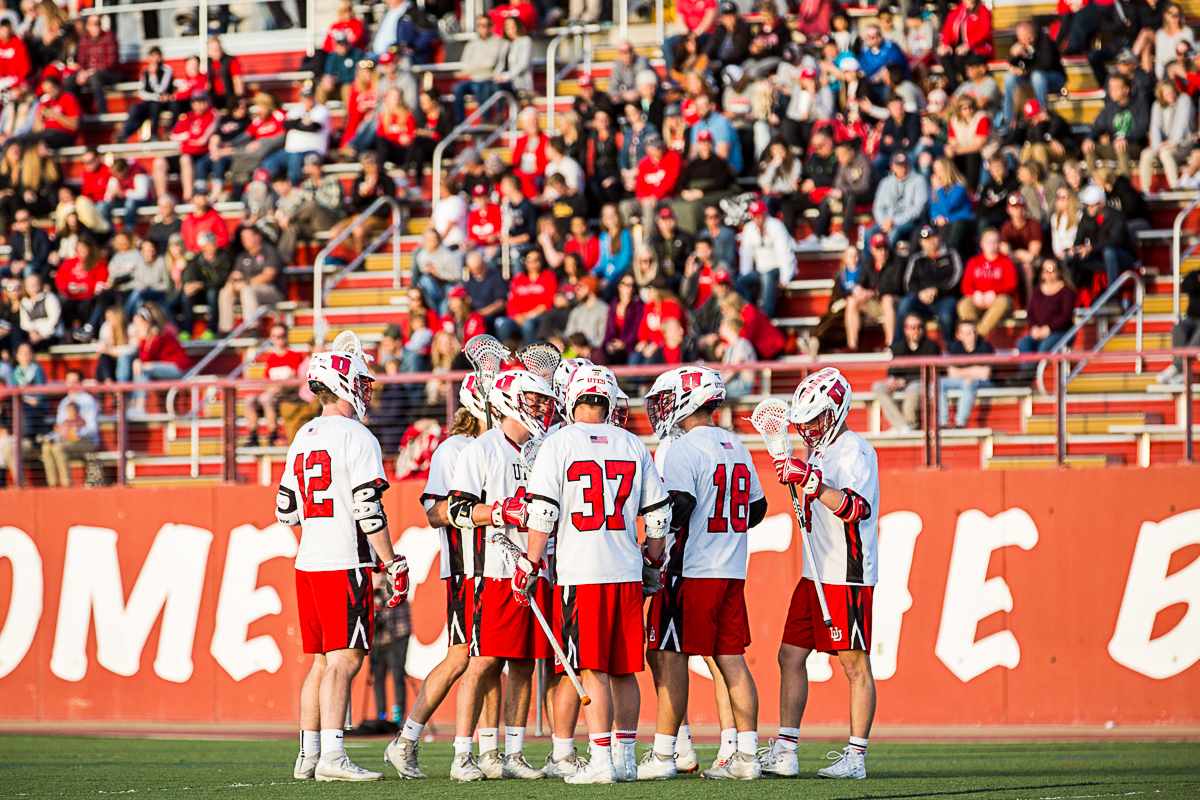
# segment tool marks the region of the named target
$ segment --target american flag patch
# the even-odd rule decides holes
[[[591,443],[596,444],[608,444],[607,436],[601,436],[592,435],[590,438]]]
[[[722,442],[722,447],[725,449],[730,450],[734,449],[732,443],[728,442]]]

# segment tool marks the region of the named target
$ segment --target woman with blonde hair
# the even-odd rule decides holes
[[[982,152],[988,140],[992,127],[991,117],[985,112],[979,109],[975,99],[969,95],[963,95],[952,101],[953,109],[949,121],[948,141],[945,146],[945,155],[953,158],[955,163],[965,176],[969,187],[973,190],[978,186],[982,167]]]
[[[653,282],[659,275],[659,267],[658,258],[654,248],[648,244],[644,243],[636,248],[632,266],[632,272],[636,286],[645,302],[649,302],[648,293],[649,288]]]
[[[1179,181],[1179,160],[1185,159],[1196,131],[1196,119],[1193,101],[1188,94],[1180,92],[1173,81],[1163,80],[1158,83],[1155,89],[1155,101],[1152,105],[1150,118],[1149,145],[1141,152],[1139,168],[1142,193],[1150,192],[1155,168],[1161,163],[1170,189],[1177,188]]]
[[[932,225],[939,230],[943,243],[965,257],[971,242],[974,215],[970,194],[963,176],[951,159],[944,156],[933,160],[930,182],[931,192],[929,214]]]
[[[1074,246],[1082,211],[1076,193],[1064,185],[1057,188],[1054,199],[1054,209],[1050,217],[1051,250],[1057,259],[1062,260],[1065,256],[1066,251]]]
[[[378,112],[377,125],[376,151],[381,164],[388,162],[402,168],[408,163],[410,150],[416,133],[416,120],[411,110],[406,106],[399,88],[393,86],[385,92]]]

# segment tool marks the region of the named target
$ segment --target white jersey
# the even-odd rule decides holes
[[[848,523],[839,518],[821,502],[814,500],[811,504],[811,525],[810,538],[815,562],[819,567],[821,580],[826,584],[875,586],[878,579],[878,541],[879,485],[877,454],[872,446],[858,434],[846,429],[826,449],[824,455],[811,454],[808,462],[821,470],[823,484],[841,490],[851,489],[869,504],[871,512],[867,519]],[[812,580],[812,567],[805,558],[802,576]]]
[[[673,441],[665,461],[663,477],[666,491],[684,493],[694,498],[695,504],[689,520],[672,520],[679,525],[679,535],[668,538],[667,572],[687,578],[745,579],[748,565],[748,537],[750,504],[763,498],[764,494],[748,450],[734,434],[713,425],[694,428]]]
[[[642,561],[638,544],[637,517],[670,501],[649,452],[637,436],[612,425],[575,422],[545,440],[535,462],[529,482],[529,497],[542,499],[559,508],[556,550],[556,584],[565,586],[641,582]]]
[[[464,499],[489,505],[501,499],[525,496],[528,476],[526,470],[519,460],[519,447],[498,427],[494,427],[467,445],[458,456],[450,486],[451,500]],[[466,577],[507,578],[512,577],[512,568],[505,559],[503,549],[488,542],[488,536],[496,530],[489,525],[474,528],[470,548],[464,547],[464,552],[471,557],[464,559]],[[523,551],[527,549],[527,531],[510,525],[499,528]]]
[[[459,454],[474,441],[474,437],[459,435],[452,435],[439,444],[432,455],[427,482],[421,498],[423,504],[431,501],[435,503],[448,499],[451,483]],[[464,557],[463,532],[451,525],[440,528],[441,540],[440,577],[444,579],[469,574],[465,571],[466,561]]]
[[[348,569],[376,563],[377,559],[365,536],[360,534],[352,514],[353,494],[356,489],[377,482],[381,491],[387,487],[380,446],[375,436],[357,420],[341,416],[321,416],[310,421],[299,430],[288,452],[281,484],[295,494],[301,518],[302,534],[295,565],[300,571],[328,571]]]
[[[665,439],[661,440],[654,453],[654,461],[656,468],[659,472],[660,476],[664,474],[665,466],[665,457],[672,444],[678,439],[681,433],[677,431]]]

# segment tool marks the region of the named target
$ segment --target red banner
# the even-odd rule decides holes
[[[879,689],[878,722],[896,724],[1200,724],[1200,468],[1166,467],[1146,469],[888,473],[881,478],[880,584],[875,595],[872,661]],[[0,719],[290,722],[296,718],[299,686],[310,659],[301,653],[291,566],[297,540],[273,520],[274,490],[246,485],[154,488],[9,491],[0,520]],[[799,576],[801,551],[787,494],[772,480],[764,482],[769,504],[767,519],[751,532],[748,598],[753,640],[748,656],[758,687],[764,726],[777,720],[778,669],[775,656],[790,595]],[[386,497],[392,529],[412,568],[415,588],[408,672],[422,678],[445,652],[444,591],[438,576],[438,542],[419,505],[420,483],[396,484]],[[846,718],[846,684],[835,659],[813,656],[806,723],[835,723]],[[690,713],[696,725],[715,723],[710,680],[694,671]],[[643,721],[653,721],[653,701],[647,672],[643,687]],[[437,716],[452,719],[453,696]],[[764,456],[759,474],[772,474]]]

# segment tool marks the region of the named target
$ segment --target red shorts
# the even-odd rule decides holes
[[[824,585],[825,597],[833,624],[831,628],[825,628],[814,582],[804,577],[798,584],[792,597],[782,639],[784,644],[831,653],[843,650],[860,650],[869,652],[871,643],[873,586]]]
[[[452,647],[468,643],[471,616],[468,601],[470,579],[460,575],[453,575],[445,580],[447,592],[447,618],[448,646]]]
[[[310,654],[321,654],[341,649],[358,649],[369,650],[373,635],[374,612],[373,607],[373,587],[369,568],[308,572],[296,570],[296,587],[303,652]]]
[[[557,586],[557,601],[554,608],[554,627],[559,633],[563,649],[575,669],[593,670],[611,675],[625,675],[640,672],[644,669],[642,612],[643,599],[641,582]],[[564,667],[555,660],[557,671],[562,672]]]
[[[531,610],[518,604],[513,596],[510,579],[476,578],[468,582],[471,587],[466,601],[471,612],[470,655],[511,659],[549,658],[554,654],[548,640]],[[552,604],[552,589],[547,580],[539,580],[533,597],[544,613]]]
[[[647,618],[648,644],[649,649],[703,656],[742,655],[751,641],[744,592],[745,580],[710,578],[684,578],[677,576],[667,576],[662,590],[652,598]]]

